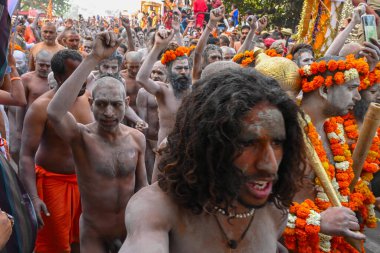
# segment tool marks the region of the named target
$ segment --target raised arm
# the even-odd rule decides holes
[[[38,13],[36,18],[35,18],[33,22],[30,26],[32,30],[33,34],[34,35],[36,39],[36,43],[42,41],[41,38],[41,37],[37,30],[38,25],[38,21],[40,17],[41,13]]]
[[[209,21],[200,38],[194,51],[194,61],[192,73],[192,77],[193,83],[198,80],[200,79],[202,71],[202,54],[206,46],[207,41],[212,30],[216,27],[219,20],[223,19],[225,10],[223,6],[219,7],[210,11],[210,17]]]
[[[87,57],[84,60],[67,80],[60,87],[47,108],[48,117],[59,134],[61,138],[66,139],[69,143],[74,137],[78,136],[79,130],[75,119],[68,111],[74,103],[78,94],[91,71],[98,65],[100,61],[109,57],[116,49],[120,43],[121,39],[117,40],[117,36],[112,32],[105,32],[97,35],[91,54]]]
[[[361,17],[365,12],[365,7],[364,5],[360,5],[357,7],[355,7],[351,21],[342,32],[340,32],[328,49],[325,54],[324,56],[328,56],[339,55],[340,50],[341,50],[344,45],[347,38],[350,34],[352,30],[356,25],[361,23]]]
[[[136,51],[135,46],[135,44],[132,35],[131,27],[129,18],[120,16],[120,19],[122,22],[123,27],[126,29],[127,37],[127,42],[128,52],[131,51]]]
[[[246,50],[250,50],[251,46],[253,43],[252,41],[254,37],[256,31],[257,25],[257,17],[252,15],[250,15],[247,19],[247,24],[248,22],[250,26],[250,30],[244,42],[239,49],[237,53],[242,53],[246,51]]]
[[[136,77],[136,79],[142,87],[144,87],[146,91],[156,96],[162,93],[160,84],[150,79],[150,75],[154,64],[157,60],[160,53],[168,44],[172,39],[174,35],[173,31],[169,31],[164,28],[160,28],[158,32],[156,32],[155,37],[155,43],[152,49],[144,61]]]
[[[173,16],[172,25],[174,33],[174,37],[178,45],[182,46],[184,45],[183,40],[182,34],[180,32],[180,15],[181,15],[178,9],[177,9],[173,11]]]
[[[27,104],[23,85],[21,81],[21,79],[17,71],[16,64],[16,62],[11,52],[11,50],[8,50],[8,62],[10,69],[11,67],[11,72],[10,74],[5,76],[4,79],[4,86],[5,86],[10,83],[10,92],[4,91],[5,90],[0,90],[0,103],[5,105],[24,106]]]

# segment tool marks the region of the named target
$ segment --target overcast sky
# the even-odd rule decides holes
[[[80,7],[79,12],[80,13],[86,17],[86,16],[91,15],[95,15],[97,14],[104,15],[106,10],[127,10],[131,13],[136,11],[140,9],[140,2],[142,1],[136,0],[71,0],[72,3],[79,6]]]

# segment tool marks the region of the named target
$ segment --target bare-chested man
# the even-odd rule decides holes
[[[49,90],[48,80],[47,78],[51,70],[51,64],[50,62],[53,55],[43,49],[37,53],[35,60],[35,71],[29,72],[21,76],[22,82],[24,86],[25,95],[27,100],[27,105],[16,109],[16,136],[12,149],[12,153],[16,154],[20,151],[21,138],[21,134],[23,129],[23,125],[26,112],[30,106],[36,99]],[[16,157],[17,160],[17,154]]]
[[[71,30],[65,30],[63,33],[62,38],[62,42],[67,49],[70,49],[78,51],[84,58],[88,55],[87,54],[85,51],[81,51],[79,50],[80,44],[80,36],[75,30],[69,29]]]
[[[54,75],[58,85],[55,89],[47,92],[38,98],[29,108],[25,117],[20,156],[20,176],[32,200],[38,219],[41,228],[38,232],[35,251],[38,253],[65,252],[75,251],[78,247],[73,245],[79,243],[79,217],[81,212],[79,191],[75,171],[74,159],[70,147],[52,126],[52,122],[48,119],[47,110],[48,105],[63,82],[70,76],[83,59],[78,52],[71,50],[62,50],[53,56],[51,62]],[[83,124],[88,124],[94,120],[88,101],[88,96],[85,92],[85,85],[80,90],[76,91],[74,101],[70,107],[70,115]]]
[[[57,34],[55,25],[51,23],[46,23],[41,29],[41,33],[43,41],[38,43],[32,47],[30,51],[29,62],[29,71],[34,71],[35,69],[35,63],[36,57],[39,52],[39,51],[44,50],[48,52],[52,55],[53,55],[60,50],[64,49],[64,47],[56,42]]]
[[[158,109],[157,101],[155,96],[149,93],[142,87],[138,92],[136,101],[137,107],[137,112],[141,119],[145,121],[149,126],[145,133],[146,141],[146,158],[145,156],[148,180],[150,181],[152,176],[154,163],[155,159],[155,150],[157,146],[157,142],[159,126]],[[167,83],[167,67],[158,60],[153,66],[151,77],[152,81],[157,81]]]
[[[103,76],[110,75],[115,77],[120,78],[124,86],[126,81],[120,77],[120,68],[122,61],[122,56],[115,51],[111,56],[106,59],[103,59],[98,65],[98,71],[92,71],[87,79],[87,89],[91,92],[94,87],[97,80]],[[146,122],[143,121],[131,107],[127,105],[125,113],[125,118],[135,127],[142,130],[146,128],[147,126]],[[129,95],[128,91],[127,92]]]
[[[44,93],[49,90],[48,82],[47,78],[51,70],[51,64],[50,62],[53,55],[47,51],[41,50],[36,54],[35,63],[36,68],[35,71],[29,72],[23,75],[22,76],[22,80],[24,87],[27,100],[27,108],[40,96]]]
[[[185,55],[178,57],[172,61],[166,62],[169,84],[150,79],[152,68],[161,51],[168,45],[174,35],[163,28],[156,33],[155,44],[151,52],[149,53],[135,79],[150,93],[156,97],[158,105],[160,129],[158,135],[158,144],[160,144],[165,137],[167,137],[170,132],[173,128],[176,114],[184,96],[190,92],[191,88],[190,66],[188,57]]]
[[[126,233],[124,222],[124,210],[131,196],[147,184],[145,165],[145,139],[142,133],[120,123],[124,117],[125,105],[128,101],[123,83],[112,77],[106,77],[98,79],[92,92],[92,96],[89,100],[96,122],[86,125],[80,124],[67,112],[73,104],[82,85],[90,73],[102,59],[106,59],[115,51],[120,41],[113,32],[97,34],[92,52],[66,81],[48,106],[48,116],[53,126],[62,138],[71,146],[73,153],[77,170],[79,187],[82,201],[82,213],[80,223],[81,234],[80,238],[81,252],[89,252],[93,253],[114,251],[114,247],[118,240],[124,240]]]
[[[126,69],[121,71],[120,73],[123,78],[124,78],[127,90],[128,95],[130,98],[129,106],[130,105],[134,111],[137,111],[136,102],[137,93],[141,87],[141,86],[136,80],[137,73],[139,72],[141,66],[142,56],[139,52],[133,51],[129,52],[125,55],[126,66]]]
[[[158,140],[157,142],[159,147],[162,141],[166,138],[173,128],[177,111],[182,102],[183,97],[191,92],[191,86],[190,65],[188,57],[179,47],[175,49],[180,56],[179,56],[174,59],[164,61],[167,68],[169,84],[153,80],[149,78],[154,64],[161,51],[167,47],[174,35],[173,33],[163,28],[158,31],[155,36],[155,44],[153,48],[146,58],[136,78],[137,81],[144,87],[146,91],[155,96],[157,101],[158,107],[159,125]],[[154,167],[152,178],[152,181],[155,181],[157,177],[157,172]],[[171,59],[164,56],[163,59]]]
[[[276,252],[281,246],[277,243],[287,222],[287,209],[297,189],[296,182],[302,178],[302,161],[305,157],[301,129],[297,121],[298,108],[279,87],[277,83],[250,69],[228,69],[200,80],[200,86],[185,98],[178,112],[175,127],[168,138],[168,145],[164,153],[159,167],[163,174],[157,183],[145,188],[132,197],[126,209],[126,224],[128,235],[120,253],[132,252],[146,253],[155,252],[211,252]]]

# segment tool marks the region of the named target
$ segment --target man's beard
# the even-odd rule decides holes
[[[174,94],[176,98],[180,98],[182,97],[182,93],[185,91],[190,87],[191,83],[191,79],[189,75],[182,75],[172,74],[170,77],[170,82],[173,88]]]
[[[26,73],[27,71],[27,69],[26,64],[25,66],[16,68],[18,73],[20,76]]]
[[[358,121],[363,122],[364,118],[365,115],[369,107],[370,103],[370,102],[364,99],[362,99],[356,103],[354,107],[353,112],[355,117]]]

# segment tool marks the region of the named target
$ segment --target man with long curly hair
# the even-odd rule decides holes
[[[127,207],[125,219],[128,236],[120,252],[226,252],[231,249],[241,252],[275,252],[282,247],[277,241],[286,225],[287,211],[303,175],[305,160],[304,145],[301,128],[298,122],[299,110],[296,105],[281,89],[276,81],[266,77],[251,69],[226,69],[200,80],[197,86],[184,100],[178,111],[175,126],[168,138],[168,145],[164,151],[159,167],[161,173],[157,183],[144,188],[132,197]]]

